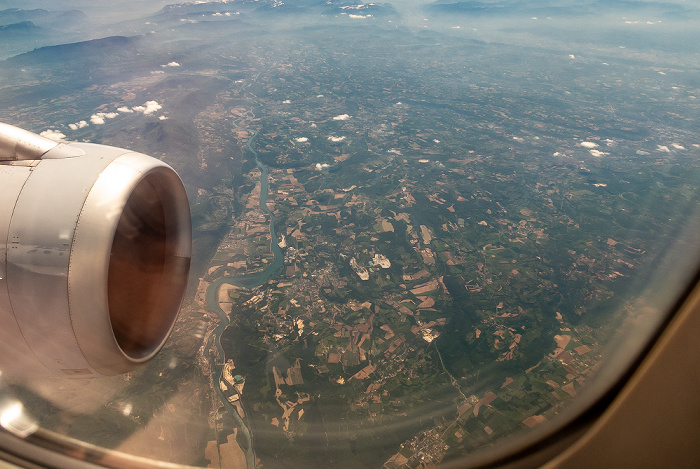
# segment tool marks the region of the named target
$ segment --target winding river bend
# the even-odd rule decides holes
[[[253,435],[235,407],[229,403],[218,385],[226,358],[220,343],[220,337],[230,322],[228,315],[219,306],[217,299],[217,292],[221,285],[230,284],[247,288],[252,288],[262,285],[275,276],[282,267],[284,258],[279,246],[274,224],[275,220],[274,214],[270,211],[266,204],[268,193],[268,171],[264,164],[259,160],[257,152],[252,148],[252,143],[258,132],[251,130],[252,134],[247,143],[247,148],[255,157],[255,162],[261,172],[260,180],[261,184],[260,207],[269,217],[270,221],[269,227],[271,236],[271,243],[270,248],[274,255],[274,262],[263,271],[239,276],[228,276],[220,278],[210,284],[206,292],[206,301],[209,308],[220,318],[221,322],[211,333],[204,350],[208,351],[213,343],[220,359],[218,364],[211,354],[209,360],[211,366],[212,384],[223,405],[234,418],[239,432],[246,444],[242,448],[246,456],[247,469],[255,469],[255,456],[253,446]]]
[[[261,172],[260,180],[261,184],[261,191],[259,204],[261,209],[269,216],[270,221],[269,226],[271,238],[271,250],[274,255],[274,260],[272,264],[265,269],[259,272],[237,276],[228,276],[220,278],[210,286],[206,296],[209,302],[209,292],[213,287],[217,288],[223,284],[232,284],[240,287],[251,288],[262,285],[275,276],[282,267],[284,259],[281,248],[279,247],[278,240],[274,224],[275,220],[274,214],[269,209],[266,203],[268,196],[268,171],[266,167],[258,158],[257,152],[252,148],[251,143],[257,135],[256,131],[250,130],[253,134],[247,143],[248,150],[253,153],[257,165]]]

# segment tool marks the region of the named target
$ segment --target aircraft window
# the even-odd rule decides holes
[[[5,453],[26,444],[104,465],[163,463],[209,467],[420,467],[479,464],[562,430],[615,388],[658,333],[698,272],[700,180],[698,10],[682,0],[617,2],[411,1],[363,4],[344,0],[279,0],[92,2],[83,1],[4,0],[0,16],[0,168],[0,446]]]

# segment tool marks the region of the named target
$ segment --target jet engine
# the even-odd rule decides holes
[[[170,335],[185,291],[191,258],[191,223],[188,200],[181,180],[170,166],[147,155],[115,147],[77,142],[57,142],[12,126],[0,123],[0,373],[4,376],[58,375],[64,377],[87,377],[110,376],[130,371],[154,357]]]

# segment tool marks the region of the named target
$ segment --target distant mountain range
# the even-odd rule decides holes
[[[30,22],[42,27],[64,27],[68,24],[72,24],[77,22],[86,20],[87,16],[80,10],[51,11],[40,9],[24,10],[26,9],[11,8],[11,9],[0,10],[0,25],[8,25],[25,22]]]
[[[97,55],[104,57],[112,55],[137,43],[138,38],[133,37],[113,36],[104,38],[73,43],[41,47],[29,52],[23,53],[7,59],[7,63],[14,64],[30,65],[43,64],[64,60],[72,58],[79,58],[82,60],[87,60]]]
[[[0,10],[0,60],[44,45],[69,42],[80,38],[88,17],[80,10],[51,11],[40,9],[25,9],[13,8]]]
[[[327,15],[348,14],[379,16],[392,16],[397,14],[396,10],[391,3],[379,3],[361,4],[344,0],[298,0],[293,2],[283,2],[271,0],[239,0],[234,3],[230,2],[189,2],[167,5],[156,14],[154,18],[159,19],[172,19],[187,18],[194,19],[198,16],[227,12],[231,13],[242,12],[257,14],[294,15],[312,13]]]
[[[427,12],[444,15],[491,15],[495,16],[523,14],[545,16],[574,16],[622,11],[628,13],[633,13],[641,10],[654,12],[663,16],[676,16],[681,13],[692,13],[697,14],[700,10],[688,8],[686,4],[666,2],[651,2],[635,0],[622,0],[562,1],[543,0],[527,2],[516,0],[505,0],[489,2],[474,0],[459,1],[447,0],[438,0],[426,7]]]
[[[30,21],[21,21],[21,22],[0,26],[0,37],[3,37],[5,35],[26,34],[39,33],[42,29]]]

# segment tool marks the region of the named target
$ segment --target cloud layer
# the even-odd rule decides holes
[[[66,135],[59,131],[50,129],[48,129],[40,133],[40,136],[53,140],[57,141],[61,141],[65,139]]]
[[[131,107],[125,106],[121,106],[116,109],[116,112],[97,112],[91,115],[88,122],[87,120],[83,120],[67,125],[72,130],[76,130],[81,129],[90,125],[101,125],[105,124],[106,120],[115,118],[121,114],[129,114],[140,113],[146,115],[153,114],[162,109],[162,107],[156,100],[149,100],[142,105]],[[160,116],[159,119],[163,120],[168,117]],[[171,62],[168,66],[174,66],[175,62]]]

